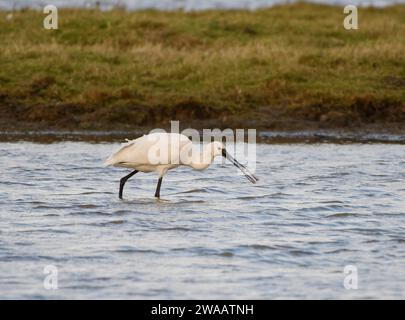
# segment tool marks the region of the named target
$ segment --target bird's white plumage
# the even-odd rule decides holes
[[[126,181],[139,171],[142,172],[157,172],[160,178],[159,179],[155,197],[160,197],[160,189],[162,178],[168,171],[181,165],[185,165],[191,167],[196,170],[204,170],[211,164],[216,156],[223,156],[229,159],[233,164],[239,168],[252,183],[256,183],[257,177],[250,173],[246,167],[240,163],[227,153],[222,142],[216,141],[204,145],[202,153],[193,152],[192,143],[190,139],[185,135],[174,133],[153,133],[134,140],[128,140],[119,150],[114,153],[106,160],[105,165],[110,166],[129,168],[136,170],[121,179],[119,197],[122,198],[122,192]]]
[[[157,172],[162,175],[168,170],[183,164],[180,156],[182,152],[187,152],[192,146],[191,140],[185,135],[173,133],[151,133],[153,134],[146,135],[134,140],[129,140],[121,146],[121,148],[110,156],[105,163],[106,166],[111,166],[131,168],[144,172]]]

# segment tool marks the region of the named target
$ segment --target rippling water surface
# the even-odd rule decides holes
[[[117,198],[118,180],[128,171],[102,167],[102,160],[119,145],[76,142],[45,144],[22,143],[0,143],[0,298],[29,298],[42,299],[65,298],[193,298],[245,298],[249,299],[294,298],[405,298],[405,146],[385,144],[305,144],[257,145],[257,174],[261,179],[257,185],[251,185],[244,177],[236,175],[233,166],[216,163],[204,172],[195,172],[183,167],[171,172],[163,181],[161,201],[153,199],[157,178],[152,174],[138,174],[127,183],[122,202]],[[47,264],[58,267],[59,289],[54,291],[44,290],[44,268]],[[355,265],[358,269],[358,290],[346,290],[343,286],[345,265]]]

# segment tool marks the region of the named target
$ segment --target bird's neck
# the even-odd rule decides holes
[[[210,144],[204,146],[203,151],[202,153],[198,154],[197,153],[197,157],[193,157],[190,164],[191,167],[196,170],[204,170],[209,167],[212,162],[214,158],[214,157],[211,151],[211,147]]]
[[[209,167],[210,163],[206,164],[208,163],[200,162],[192,162],[190,166],[194,169],[199,171],[204,170]]]

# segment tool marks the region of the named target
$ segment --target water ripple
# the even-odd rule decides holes
[[[229,165],[214,164],[204,172],[182,169],[171,171],[163,180],[161,200],[155,200],[156,175],[144,174],[130,180],[125,187],[124,200],[118,199],[119,180],[127,171],[101,167],[102,160],[119,144],[74,142],[43,144],[24,143],[0,143],[2,176],[0,189],[0,298],[55,298],[42,289],[44,266],[56,265],[60,273],[61,287],[55,294],[59,298],[152,298],[205,299],[304,297],[317,298],[404,298],[403,269],[405,256],[404,167],[404,145],[380,144],[309,144],[257,145],[257,174],[261,179],[257,185],[250,184]],[[359,274],[368,278],[355,293],[343,289],[344,266],[358,265]]]

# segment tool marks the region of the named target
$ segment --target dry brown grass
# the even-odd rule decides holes
[[[60,31],[47,31],[41,28],[43,13],[26,10],[15,12],[12,21],[5,20],[6,12],[0,12],[0,114],[3,119],[1,126],[7,125],[6,117],[19,121],[40,122],[42,127],[52,125],[85,128],[129,127],[145,125],[152,126],[176,119],[202,124],[201,120],[218,119],[213,124],[223,126],[293,127],[299,122],[303,128],[311,121],[325,127],[353,127],[369,123],[396,123],[402,125],[405,121],[405,5],[382,9],[360,8],[360,30],[347,32],[342,26],[343,15],[341,7],[300,4],[294,4],[254,12],[242,11],[211,11],[195,13],[146,11],[129,13],[122,10],[107,12],[80,10],[60,10]]]

